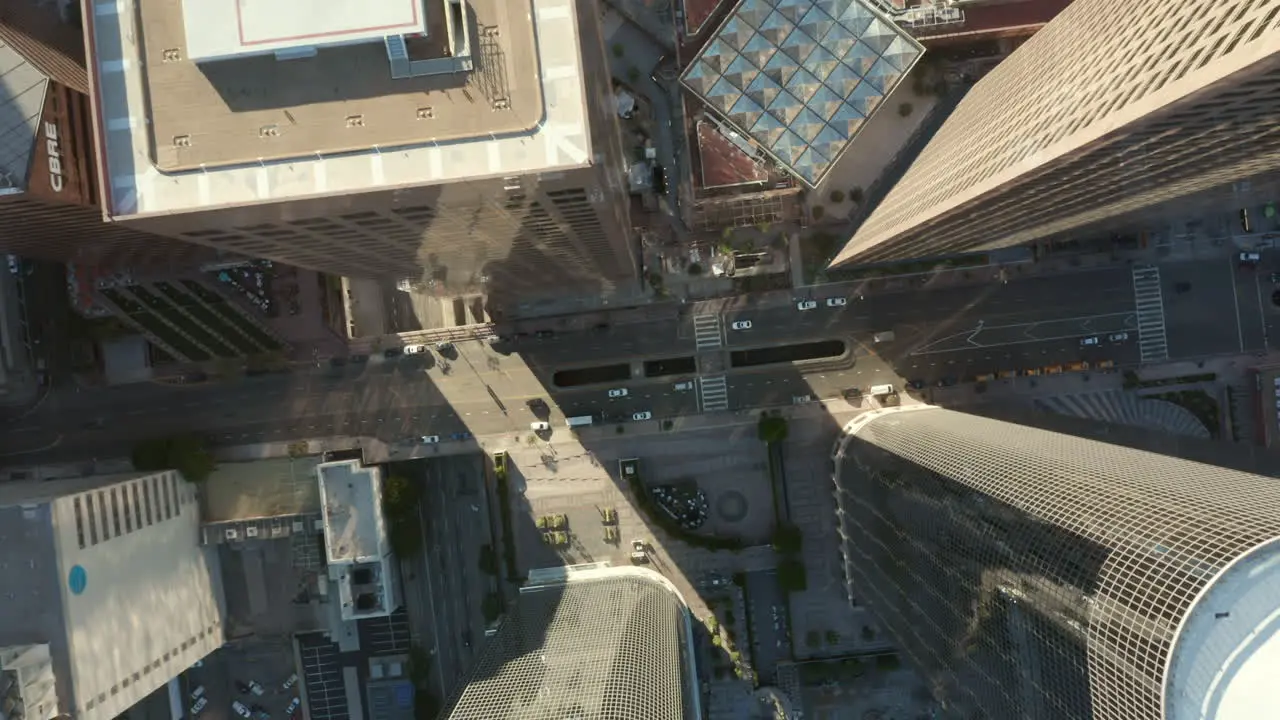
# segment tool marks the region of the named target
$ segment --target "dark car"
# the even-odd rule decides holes
[[[389,359],[395,358],[401,356],[403,352],[402,348],[396,347],[388,348],[383,351],[384,358]]]
[[[845,400],[850,401],[860,401],[863,396],[863,391],[859,388],[849,388],[842,391],[842,394]]]
[[[655,164],[652,171],[652,184],[656,193],[661,194],[666,194],[668,189],[664,168],[660,165]]]
[[[1185,293],[1190,291],[1192,286],[1190,282],[1176,282],[1174,288],[1176,293]]]
[[[956,385],[958,383],[958,379],[950,376],[939,379],[936,384],[939,387],[948,387]]]
[[[554,337],[555,333],[551,330],[537,330],[535,336],[539,339],[550,339]]]
[[[469,432],[459,432],[451,434],[451,439],[457,441],[467,440],[472,438],[474,436]]]
[[[925,388],[925,381],[918,379],[913,379],[906,382],[907,388],[918,390]]]
[[[352,364],[356,364],[358,365],[367,363],[368,359],[368,355],[360,354],[351,355],[349,359]]]
[[[1280,283],[1280,272],[1272,272],[1270,275],[1270,281],[1273,283]]]

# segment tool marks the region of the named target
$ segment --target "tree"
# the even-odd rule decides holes
[[[131,457],[135,469],[146,472],[169,470],[178,470],[188,482],[203,482],[216,469],[217,464],[209,451],[203,438],[193,434],[184,434],[164,438],[160,438],[141,442],[134,447]]]
[[[856,204],[862,204],[864,197],[864,190],[859,186],[855,186],[849,190],[848,197],[850,201]]]
[[[762,416],[758,424],[758,436],[760,440],[766,443],[773,443],[785,441],[788,435],[788,427],[786,419],[778,416]]]
[[[624,54],[625,50],[624,46],[620,43],[614,43],[612,46],[612,51],[615,57],[621,58]]]
[[[912,113],[914,109],[912,104],[908,102],[902,102],[898,108],[898,112],[901,117],[908,117]]]
[[[637,82],[640,78],[641,74],[638,68],[633,66],[628,69],[627,74],[628,79],[633,83]]]
[[[842,203],[845,199],[845,193],[839,189],[835,189],[830,192],[829,197],[830,201],[834,203]]]
[[[833,646],[839,643],[840,639],[840,635],[836,631],[832,630],[827,630],[825,633],[825,639],[827,644]]]
[[[814,205],[811,210],[811,214],[812,218],[816,221],[820,221],[825,215],[825,208],[821,205]]]
[[[794,558],[786,558],[778,565],[778,583],[785,592],[800,592],[807,589],[807,574],[803,563]]]
[[[498,619],[502,611],[502,605],[501,601],[496,593],[490,592],[484,598],[482,602],[482,613],[486,623],[492,623]]]
[[[702,266],[698,263],[692,263],[688,266],[687,271],[690,276],[700,276],[703,272]]]
[[[803,539],[801,531],[797,526],[788,523],[779,526],[776,530],[773,537],[772,544],[775,550],[781,553],[789,555],[797,554],[801,551]]]

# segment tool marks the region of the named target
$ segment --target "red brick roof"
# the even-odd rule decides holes
[[[686,35],[691,36],[703,30],[703,26],[721,4],[728,1],[736,2],[738,0],[681,0],[685,14],[685,27]]]
[[[706,122],[698,122],[696,131],[701,171],[701,187],[712,188],[756,182],[766,182],[769,174],[741,149],[724,136],[712,125]]]

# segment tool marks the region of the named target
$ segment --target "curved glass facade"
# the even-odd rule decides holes
[[[1274,479],[1132,448],[938,408],[919,407],[881,414],[854,427],[836,461],[838,516],[850,598],[869,605],[906,654],[925,672],[938,697],[959,717],[1134,720],[1161,719],[1165,668],[1180,625],[1198,594],[1223,567],[1261,543],[1280,536],[1280,487]]]

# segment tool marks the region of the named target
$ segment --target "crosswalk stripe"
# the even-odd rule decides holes
[[[700,315],[693,318],[695,342],[698,350],[720,348],[723,344],[722,330],[719,315]]]
[[[1155,362],[1169,359],[1159,269],[1153,266],[1136,266],[1132,272],[1135,302],[1136,321],[1139,339],[1138,344],[1142,363]]]
[[[699,398],[703,413],[725,410],[729,407],[727,387],[727,381],[724,375],[699,378]]]

